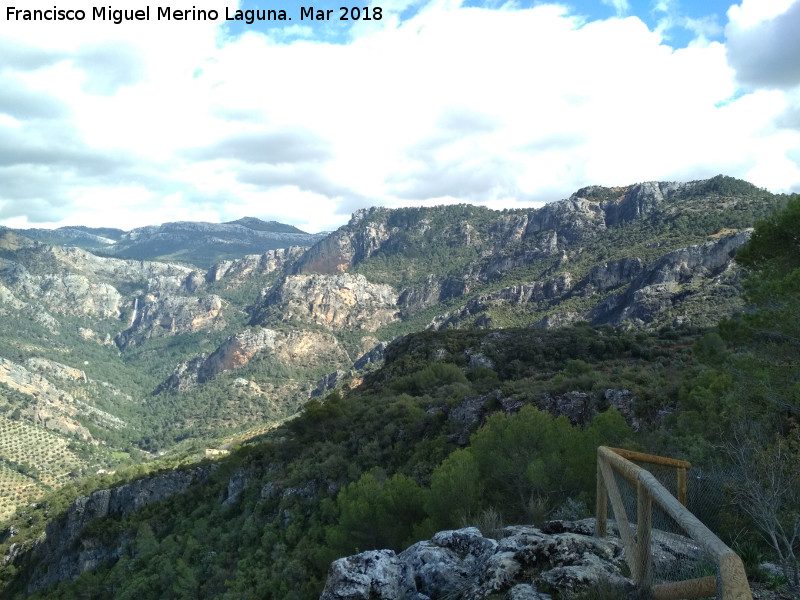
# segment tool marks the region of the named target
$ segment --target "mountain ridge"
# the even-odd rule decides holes
[[[16,581],[16,592],[39,581],[69,588],[69,579],[118,578],[128,564],[176,564],[185,572],[205,560],[215,568],[182,581],[188,594],[224,595],[235,564],[234,593],[310,598],[320,593],[327,563],[353,550],[337,519],[346,513],[342,490],[376,487],[416,502],[413,515],[421,515],[420,490],[434,485],[432,472],[453,451],[467,447],[481,424],[519,417],[543,428],[552,414],[564,435],[582,436],[597,418],[615,435],[680,423],[694,415],[696,398],[683,392],[699,371],[688,349],[699,333],[744,307],[740,294],[742,269],[732,260],[756,223],[788,200],[729,177],[686,183],[647,183],[615,188],[590,187],[539,209],[495,211],[470,205],[357,211],[346,225],[307,248],[293,247],[226,259],[207,268],[104,256],[28,240],[6,229],[0,234],[0,375],[17,386],[0,386],[0,428],[25,438],[0,457],[0,478],[36,487],[9,527],[0,536],[4,566],[13,563],[34,579]],[[119,479],[79,479],[88,474],[129,466],[134,480],[161,463],[192,470],[200,457],[228,450],[220,440],[250,429],[283,422],[281,426],[216,463],[218,468],[190,494],[178,493],[144,510],[158,519],[92,519],[78,533],[62,579],[54,559],[36,566],[35,538],[46,519],[66,519],[76,494],[101,507]],[[45,433],[67,451],[37,472],[24,457],[32,455],[37,433]],[[182,566],[174,552],[174,534],[202,549]],[[253,554],[244,555],[217,540],[236,534]],[[42,490],[52,482],[67,486],[35,508]],[[590,436],[580,452],[592,450],[598,440]],[[163,452],[167,463],[147,462]],[[211,514],[196,528],[192,518]]]
[[[295,246],[221,260],[207,268],[161,261],[125,259],[31,241],[7,229],[0,236],[0,356],[17,364],[41,358],[84,371],[90,384],[72,381],[53,383],[63,394],[80,397],[85,407],[72,415],[97,439],[111,442],[130,456],[166,451],[178,443],[232,434],[238,429],[291,416],[314,394],[333,385],[344,390],[362,380],[353,363],[399,336],[424,329],[560,326],[578,321],[650,329],[666,326],[705,327],[742,308],[739,292],[740,269],[733,264],[733,252],[746,242],[750,226],[786,200],[745,182],[722,177],[687,183],[651,182],[614,188],[590,187],[541,208],[497,211],[469,205],[394,209],[376,207],[356,211],[347,224],[308,247]],[[221,228],[261,235],[240,224],[171,223],[183,235],[186,248]],[[19,409],[23,419],[34,419],[42,404],[34,398],[26,403],[7,402],[9,413]],[[130,241],[149,240],[166,232],[162,226],[136,229]],[[128,426],[114,429],[92,409],[117,418]],[[111,468],[110,451],[105,458],[95,455],[93,468]],[[112,387],[122,395],[102,395]],[[372,370],[381,363],[366,361]]]
[[[81,226],[71,226],[52,229],[11,229],[16,233],[34,240],[55,245],[72,246],[114,257],[144,260],[166,260],[179,261],[206,268],[224,259],[234,259],[249,254],[261,254],[267,250],[281,249],[291,246],[309,246],[327,234],[310,234],[293,226],[273,221],[266,221],[253,217],[244,217],[238,220],[221,223],[214,223],[195,221],[179,221],[135,228],[128,231],[112,228],[93,228]]]

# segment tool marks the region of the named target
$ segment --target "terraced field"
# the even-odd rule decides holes
[[[9,468],[0,462],[0,523],[12,515],[16,506],[35,499],[44,489],[33,479],[16,471]]]
[[[0,415],[0,522],[12,515],[16,504],[34,499],[49,487],[58,487],[68,479],[71,472],[85,466],[85,462],[68,448],[69,438],[20,420],[12,420]]]

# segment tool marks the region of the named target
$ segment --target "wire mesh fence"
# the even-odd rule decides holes
[[[720,565],[729,562],[727,553],[738,559],[713,533],[719,532],[721,510],[726,502],[724,492],[725,475],[721,473],[710,473],[692,468],[687,474],[684,487],[675,467],[633,460],[633,463],[646,470],[665,490],[674,502],[669,511],[661,507],[661,493],[653,494],[652,489],[645,489],[634,466],[631,470],[605,469],[605,475],[613,478],[614,486],[608,486],[608,501],[604,502],[611,529],[623,539],[627,551],[637,555],[629,558],[633,579],[651,590],[654,598],[722,597]],[[734,576],[733,595],[729,593],[723,597],[748,598],[749,592],[743,573]],[[702,522],[699,528],[692,526],[693,517],[680,507],[675,499],[680,497],[684,501],[687,509]],[[646,545],[648,552],[642,551],[641,545]]]
[[[716,576],[715,558],[699,544],[687,536],[680,525],[657,505],[653,503],[650,524],[651,528],[650,535],[652,563],[651,580],[653,584],[681,581],[706,576]],[[629,484],[620,474],[615,473],[615,478],[623,503],[627,519],[634,533],[638,535],[637,489]],[[670,477],[655,477],[677,498],[674,467]],[[608,509],[608,518],[616,521],[610,503]]]

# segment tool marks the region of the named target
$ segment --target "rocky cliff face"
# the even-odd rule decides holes
[[[429,326],[430,329],[438,330],[444,327],[457,325],[475,315],[479,315],[493,306],[508,305],[520,305],[553,299],[563,295],[572,288],[572,278],[568,271],[543,281],[537,281],[513,286],[494,292],[477,296],[457,311],[445,314],[434,319]],[[490,326],[490,320],[483,319],[479,325],[483,326]]]
[[[195,285],[196,278],[193,269],[179,265],[146,261],[130,261],[96,256],[78,248],[67,248],[38,244],[33,244],[18,250],[12,259],[8,258],[0,259],[0,277],[9,293],[13,293],[18,300],[33,305],[43,305],[51,313],[104,318],[119,318],[122,308],[128,301],[115,286],[135,284],[154,295],[165,295],[185,292]]]
[[[279,314],[282,321],[288,322],[311,323],[333,330],[346,328],[372,331],[399,318],[397,314],[397,295],[391,286],[371,283],[363,276],[343,273],[335,275],[316,274],[312,275],[292,275],[285,278],[265,293],[252,323],[260,323],[271,314]]]
[[[179,364],[171,376],[163,382],[157,391],[168,389],[187,391],[198,384],[201,384],[224,372],[234,370],[244,366],[257,356],[274,360],[289,369],[313,368],[313,366],[335,364],[346,365],[350,362],[346,352],[341,348],[335,337],[330,334],[317,331],[278,331],[262,328],[248,330],[230,337],[208,356],[201,355]]]
[[[141,344],[154,337],[191,333],[205,329],[222,329],[226,323],[223,313],[223,301],[219,296],[213,295],[198,297],[169,296],[163,297],[148,294],[142,298],[141,306],[137,308],[131,327],[120,333],[116,340],[118,347],[125,348]]]
[[[749,229],[704,244],[680,249],[669,253],[642,269],[632,269],[629,273],[640,271],[625,291],[614,295],[599,303],[586,317],[590,322],[617,324],[627,321],[639,326],[648,323],[678,303],[686,305],[690,296],[699,301],[717,294],[726,294],[734,297],[738,295],[737,272],[734,268],[733,258],[736,250],[744,245],[753,231]],[[681,319],[691,318],[689,311],[678,309]],[[737,302],[733,307],[741,306]]]
[[[124,421],[115,416],[88,404],[73,394],[53,384],[44,374],[53,379],[59,379],[65,382],[74,382],[84,387],[94,386],[96,382],[90,382],[83,371],[55,362],[39,358],[27,359],[24,366],[0,357],[0,382],[19,392],[31,396],[33,400],[25,411],[33,423],[66,434],[78,436],[88,440],[92,438],[90,431],[76,419],[90,417],[95,424],[110,428],[118,428],[127,426]],[[113,387],[106,384],[105,394],[119,393]]]
[[[383,222],[390,212],[384,208],[373,207],[368,209],[361,209],[354,212],[349,223],[313,246],[301,259],[295,268],[295,272],[300,274],[311,273],[333,274],[343,272],[369,257],[390,237],[389,227]],[[379,223],[372,223],[373,217]]]
[[[306,248],[298,246],[293,246],[288,248],[270,250],[261,255],[248,255],[238,259],[221,261],[210,268],[205,275],[205,279],[208,283],[220,281],[224,278],[228,281],[240,282],[253,274],[266,275],[284,269],[304,254]]]
[[[83,546],[77,543],[84,527],[93,520],[108,517],[122,518],[143,507],[156,502],[160,502],[174,495],[186,492],[192,484],[204,481],[215,468],[211,466],[198,467],[190,471],[175,471],[154,477],[144,478],[119,487],[95,491],[90,496],[78,498],[69,508],[65,517],[48,523],[44,541],[36,546],[35,551],[41,559],[38,563],[42,570],[34,574],[29,581],[28,592],[33,592],[60,581],[75,579],[82,573],[93,569],[103,563],[119,558],[122,550],[119,546],[109,547],[94,543]]]
[[[432,313],[437,305],[448,305],[429,321],[431,328],[458,326],[505,326],[512,312],[516,324],[530,314],[529,325],[558,326],[581,318],[600,323],[658,326],[673,322],[685,306],[687,310],[681,322],[692,321],[699,312],[701,325],[739,308],[732,299],[737,293],[731,252],[746,241],[746,233],[716,241],[701,259],[695,246],[675,250],[675,238],[663,224],[681,216],[696,219],[717,210],[755,211],[759,200],[752,187],[740,182],[741,196],[725,196],[726,178],[687,183],[649,182],[618,188],[589,187],[536,210],[507,214],[492,214],[464,209],[405,209],[401,211],[373,209],[356,212],[350,222],[303,255],[293,269],[300,275],[345,273],[355,269],[368,274],[370,283],[398,280],[394,272],[382,273],[376,266],[396,255],[408,256],[408,265],[388,260],[387,264],[400,264],[413,280],[409,285],[394,285],[401,320],[426,310]],[[646,245],[646,258],[633,254],[619,257],[619,247],[611,248],[614,257],[591,264],[586,245],[602,257],[602,238],[620,244],[612,232],[624,227],[640,237],[647,230],[659,235]],[[430,272],[421,277],[420,269],[432,269],[424,254],[439,251],[443,245],[454,249],[450,272]],[[312,320],[322,325],[333,317],[330,310],[323,309],[323,319],[317,302]],[[713,315],[704,321],[699,296],[710,297]],[[675,314],[665,321],[660,312],[673,306]],[[565,300],[572,304],[568,311],[557,310]],[[662,255],[654,260],[654,248],[664,247]],[[286,299],[275,295],[268,301],[278,304]],[[339,310],[335,321],[348,323]],[[732,277],[715,279],[728,269]],[[497,286],[509,278],[514,285]],[[722,285],[722,293],[709,291]],[[573,261],[580,276],[573,275]],[[742,219],[728,215],[732,223]]]
[[[46,428],[67,434],[76,435],[86,439],[91,439],[91,435],[87,429],[74,419],[80,413],[80,406],[73,396],[57,387],[44,377],[30,371],[21,365],[0,357],[0,382],[19,392],[32,396],[34,400],[25,411],[32,420]]]

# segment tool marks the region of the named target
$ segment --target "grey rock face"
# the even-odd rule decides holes
[[[361,274],[341,273],[337,274],[293,275],[287,277],[267,292],[261,300],[261,316],[278,310],[284,321],[294,320],[313,323],[331,329],[354,328],[374,331],[380,327],[397,319],[397,295],[391,286],[383,284],[372,284]]]
[[[222,503],[224,505],[228,506],[233,504],[238,500],[248,481],[243,469],[239,469],[233,473],[233,474],[229,480]]]
[[[545,584],[563,594],[583,593],[600,583],[609,583],[624,592],[632,589],[631,582],[622,575],[624,558],[621,543],[615,538],[598,539],[577,531],[592,531],[593,519],[592,523],[559,521],[559,533],[546,533],[532,526],[516,526],[504,528],[501,540],[486,539],[475,527],[437,533],[431,540],[418,542],[398,555],[388,550],[377,550],[338,560],[333,563],[321,600],[385,598],[401,599],[405,598],[428,599],[449,597],[469,600],[502,597],[512,600],[549,600],[549,595],[538,592],[537,585]],[[393,596],[387,596],[385,590],[392,590]]]
[[[222,311],[223,303],[221,298],[213,294],[201,297],[168,296],[158,297],[148,294],[139,305],[139,310],[132,325],[117,337],[117,345],[121,348],[139,345],[152,338],[185,333],[190,333],[204,329],[216,329],[224,327],[225,323]]]
[[[590,295],[594,293],[599,293],[616,288],[631,282],[641,273],[644,267],[643,261],[638,258],[628,258],[605,263],[592,268],[586,276],[575,286],[576,290],[580,290],[581,295]]]
[[[414,581],[407,565],[401,562],[392,550],[373,550],[337,560],[331,566],[327,585],[321,596],[321,600],[395,600],[417,598]]]
[[[142,479],[111,489],[97,490],[87,497],[78,498],[69,508],[65,518],[49,522],[46,527],[46,539],[36,547],[36,552],[42,557],[41,564],[46,566],[46,572],[35,574],[28,586],[29,593],[61,581],[75,578],[85,571],[90,570],[121,555],[121,548],[109,548],[92,543],[84,544],[76,551],[70,551],[75,541],[88,523],[96,519],[111,516],[123,517],[149,504],[162,501],[176,494],[185,492],[191,484],[206,479],[216,466],[198,467],[190,471],[175,471],[155,477]]]
[[[644,182],[625,190],[618,202],[603,202],[603,208],[607,225],[612,226],[628,221],[649,213],[658,208],[676,194],[692,187],[695,183],[667,182]]]
[[[174,264],[100,257],[78,248],[65,248],[40,244],[35,244],[18,250],[14,261],[4,260],[0,266],[0,277],[19,300],[24,298],[29,302],[42,304],[54,313],[109,318],[118,318],[121,308],[128,303],[114,286],[120,283],[143,283],[149,292],[155,294],[174,294],[190,287],[195,279],[192,268]]]
[[[628,321],[638,324],[647,323],[653,320],[654,316],[665,308],[671,306],[681,293],[680,286],[697,282],[719,276],[732,266],[734,252],[746,243],[753,230],[744,230],[714,241],[673,251],[665,255],[644,268],[623,293],[610,296],[592,309],[586,319],[595,324],[609,323],[615,325]]]
[[[574,391],[571,391],[564,394],[553,396],[548,393],[544,393],[540,399],[537,406],[540,410],[549,412],[555,416],[565,415],[573,425],[585,425],[597,414],[597,410],[592,404],[590,396],[586,393]]]
[[[278,361],[288,366],[295,366],[298,360],[309,366],[315,361],[344,364],[348,361],[346,352],[342,349],[333,335],[324,332],[296,330],[288,331],[276,331],[265,327],[246,330],[227,339],[210,355],[201,354],[176,366],[175,371],[155,390],[174,389],[180,391],[186,391],[198,384],[206,382],[220,373],[237,369],[245,365],[256,356],[267,354]]]
[[[572,279],[570,273],[562,273],[543,281],[537,281],[513,286],[486,294],[482,294],[469,301],[466,305],[435,318],[427,328],[437,330],[455,325],[496,305],[507,304],[515,305],[524,304],[557,298],[570,290],[572,285]],[[489,322],[485,326],[490,326]]]
[[[222,261],[212,266],[205,275],[205,281],[214,282],[224,279],[242,279],[252,274],[265,275],[284,268],[298,259],[304,252],[306,248],[298,246],[293,246],[288,248],[269,250],[263,254],[247,255],[240,259]]]
[[[546,316],[542,319],[531,325],[530,327],[546,329],[557,327],[563,327],[580,320],[582,318],[580,314],[573,311],[563,313],[556,313]]]
[[[312,398],[323,396],[327,392],[336,388],[341,382],[347,378],[357,377],[366,369],[377,367],[383,363],[385,351],[388,346],[388,342],[378,342],[372,349],[365,353],[354,362],[349,370],[345,371],[340,369],[325,375],[317,382],[316,388],[311,391],[310,396]]]
[[[440,278],[430,275],[423,284],[413,286],[402,291],[398,298],[397,303],[406,313],[410,314],[444,301],[460,296],[469,292],[469,276],[463,279],[451,278]]]
[[[316,397],[320,397],[328,391],[334,389],[337,385],[347,374],[344,370],[337,370],[322,377],[317,383],[317,387],[311,392],[310,397],[314,398]]]
[[[528,224],[525,235],[527,237],[535,235],[541,232],[556,232],[557,237],[554,241],[548,237],[547,249],[552,253],[558,250],[558,240],[568,243],[572,243],[593,235],[605,228],[605,213],[599,204],[573,195],[568,199],[550,203],[529,214]]]
[[[358,210],[353,214],[349,223],[315,245],[299,260],[294,273],[301,274],[315,273],[332,274],[343,272],[376,252],[389,237],[390,232],[385,223],[385,216],[389,213],[388,209],[377,207]],[[376,222],[368,225],[362,224],[372,216],[377,216]],[[362,222],[358,229],[354,226]]]

